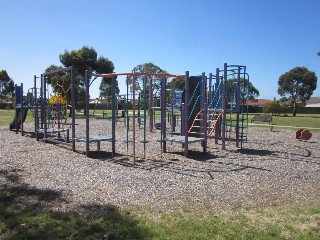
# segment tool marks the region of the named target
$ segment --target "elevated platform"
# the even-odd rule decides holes
[[[164,139],[164,141],[183,143],[185,143],[185,136],[171,136],[173,137],[168,137]],[[204,138],[192,137],[188,137],[188,143],[203,142],[206,140]]]
[[[112,142],[112,137],[110,136],[103,136],[99,135],[97,136],[93,136],[89,137],[89,142],[96,142],[107,141]],[[86,137],[79,137],[72,139],[79,142],[84,142],[88,141],[86,139]]]
[[[59,134],[61,133],[66,132],[67,136],[66,137],[66,141],[69,142],[69,133],[70,129],[68,128],[47,128],[46,131],[47,134]],[[42,133],[43,134],[45,133],[45,129],[41,128],[42,129],[37,129],[38,133]],[[49,138],[44,138],[44,140],[49,140]],[[61,136],[59,135],[58,135],[59,137]]]
[[[47,133],[51,134],[65,132],[69,132],[69,128],[47,128]],[[38,129],[39,134],[40,133],[44,133],[45,132],[44,129]]]
[[[97,144],[97,150],[100,150],[100,144],[102,141],[113,142],[113,140],[111,136],[106,136],[99,135],[95,136],[90,136],[89,138],[89,142],[96,142]],[[87,142],[87,141],[86,137],[76,137],[78,138],[74,138],[73,140],[79,142]]]

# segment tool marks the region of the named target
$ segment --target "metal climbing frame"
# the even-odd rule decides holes
[[[67,132],[68,137],[69,135],[69,129],[62,128],[61,129],[59,125],[57,129],[49,128],[48,122],[47,109],[48,100],[47,91],[47,77],[57,73],[66,72],[70,72],[71,84],[71,102],[73,106],[71,109],[72,122],[71,123],[71,140],[72,138],[71,144],[69,141],[69,136],[65,144],[68,146],[71,146],[72,150],[75,151],[75,140],[74,142],[75,134],[75,109],[74,105],[75,101],[74,76],[75,75],[73,66],[68,67],[50,71],[45,73],[41,74],[40,81],[40,95],[38,99],[37,91],[35,91],[35,97],[34,95],[35,101],[35,131],[37,140],[39,140],[39,135],[40,133],[44,135],[43,140],[46,142],[50,142],[62,144],[62,142],[48,137],[50,133],[51,134],[65,132]],[[34,89],[37,89],[36,78],[38,77],[34,76]],[[37,115],[40,111],[40,116]],[[38,106],[40,102],[40,107]]]

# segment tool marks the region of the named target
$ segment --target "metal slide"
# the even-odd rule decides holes
[[[17,120],[19,130],[21,127],[21,108],[18,108],[17,109],[16,114],[13,119],[11,123],[9,124],[10,130],[15,130],[16,126],[16,122]],[[23,123],[26,119],[28,111],[28,108],[22,108],[23,110],[22,115],[22,121]]]

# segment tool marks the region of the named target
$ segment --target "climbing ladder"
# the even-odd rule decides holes
[[[197,114],[193,121],[193,122],[191,126],[188,131],[189,134],[204,135],[204,123],[203,125],[204,117],[204,109],[201,109]],[[207,114],[207,131],[208,137],[212,137],[215,131],[217,124],[221,118],[221,115],[222,117],[224,111],[219,112],[221,113],[217,113],[214,111],[209,111]]]

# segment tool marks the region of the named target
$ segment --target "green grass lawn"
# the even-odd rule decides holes
[[[0,125],[9,125],[9,124],[13,119],[15,115],[15,110],[9,109],[11,110],[8,110],[0,109]],[[32,122],[34,121],[33,114],[31,111],[28,111],[28,114],[26,120],[27,124],[28,122]]]
[[[272,116],[272,122],[274,126],[274,129],[281,129],[296,130],[300,128],[310,129],[311,132],[315,132],[319,133],[320,131],[320,115],[303,114],[299,114],[294,117],[292,115],[284,116]],[[249,114],[249,122],[250,124],[251,120],[255,114]],[[260,124],[264,124],[268,125],[268,123],[258,122],[255,123]],[[253,126],[255,125],[250,125]]]
[[[63,201],[59,192],[29,188],[24,185],[4,189],[0,190],[0,239],[7,239],[136,239],[200,239],[303,239],[320,239],[320,206],[309,206],[304,208],[278,209],[263,209],[241,210],[221,213],[208,210],[196,210],[186,207],[181,210],[168,213],[161,211],[151,211],[149,207],[137,209],[132,208],[120,210],[113,206],[90,206],[82,207],[78,210],[54,211],[48,207]]]

